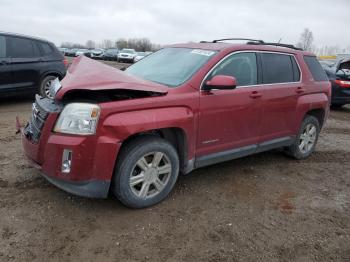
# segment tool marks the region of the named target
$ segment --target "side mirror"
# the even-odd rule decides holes
[[[206,90],[216,89],[223,90],[227,90],[236,88],[237,84],[236,78],[231,76],[221,75],[217,75],[212,78],[212,79],[207,81],[204,86],[203,89]]]

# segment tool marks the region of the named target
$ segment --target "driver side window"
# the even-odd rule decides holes
[[[236,77],[237,85],[238,86],[256,85],[258,83],[257,66],[257,61],[256,54],[252,52],[245,52],[241,53],[234,54],[226,58],[218,64],[209,76],[208,80],[217,75],[224,75]]]

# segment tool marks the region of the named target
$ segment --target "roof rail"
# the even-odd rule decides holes
[[[299,50],[303,51],[303,49],[290,44],[277,43],[269,42],[265,42],[262,40],[253,39],[243,38],[226,38],[224,39],[217,39],[212,41],[211,43],[215,43],[223,41],[229,41],[231,40],[238,41],[242,40],[247,41],[247,44],[256,45],[267,45],[280,47],[291,48],[289,49]],[[200,41],[200,43],[209,43],[211,42],[205,41]]]
[[[263,40],[250,39],[246,38],[227,38],[223,39],[217,39],[212,41],[212,43],[218,43],[216,42],[227,41],[232,40],[237,41],[241,40],[255,42],[259,43],[263,43]]]
[[[295,47],[294,45],[288,44],[279,43],[267,42],[257,43],[259,42],[247,42],[247,44],[256,45],[267,45],[281,47],[289,48],[291,49],[303,51],[303,49],[301,48]]]

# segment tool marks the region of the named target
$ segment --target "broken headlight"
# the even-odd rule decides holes
[[[54,131],[60,133],[72,134],[83,135],[90,135],[95,134],[99,116],[100,112],[100,108],[97,104],[81,103],[72,103],[65,106],[58,119],[55,126]]]

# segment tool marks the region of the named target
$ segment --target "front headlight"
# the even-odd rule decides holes
[[[72,103],[65,106],[58,119],[54,128],[54,131],[60,133],[74,134],[83,135],[90,135],[95,134],[99,116],[100,114],[100,108],[97,104],[81,103]]]

